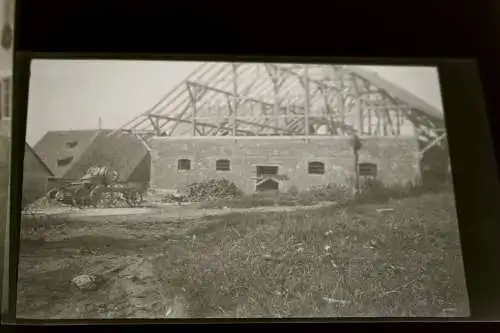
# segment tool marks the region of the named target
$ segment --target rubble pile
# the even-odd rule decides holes
[[[50,199],[46,197],[42,197],[31,204],[23,208],[23,213],[28,214],[34,214],[42,212],[49,209],[55,209],[60,208],[77,210],[78,208],[71,205],[66,204],[59,202],[54,199]],[[116,192],[109,193],[105,193],[101,194],[100,201],[96,204],[96,208],[128,208],[129,206],[122,193]]]
[[[59,208],[65,208],[72,207],[56,201],[52,199],[48,199],[47,197],[42,197],[29,205],[23,208],[23,213],[34,213],[41,212],[48,209]]]
[[[167,195],[163,198],[163,202],[198,202],[216,199],[228,199],[241,196],[242,192],[234,183],[223,178],[218,178],[214,179],[211,179],[205,182],[197,182],[189,185],[181,192]]]
[[[124,193],[116,192],[110,192],[106,193],[101,194],[99,202],[97,202],[96,207],[99,208],[128,208],[129,206],[123,194]]]
[[[149,187],[147,191],[144,196],[144,201],[150,203],[159,203],[164,202],[164,199],[170,195],[174,194],[177,191],[173,190],[168,190],[160,189],[153,187]]]

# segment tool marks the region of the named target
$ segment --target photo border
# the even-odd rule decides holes
[[[452,318],[453,321],[486,320],[498,319],[497,307],[499,296],[500,267],[496,263],[495,254],[500,253],[498,226],[500,219],[500,206],[497,201],[500,196],[497,168],[481,83],[475,61],[468,59],[438,59],[368,58],[264,56],[182,54],[168,55],[153,54],[69,53],[16,52],[15,62],[12,137],[11,191],[10,242],[8,249],[11,260],[8,264],[9,274],[9,301],[6,321],[27,324],[65,323],[70,324],[81,323],[81,320],[21,320],[15,318],[18,274],[20,222],[21,217],[24,150],[25,145],[30,69],[30,62],[34,59],[76,59],[143,60],[216,61],[295,63],[329,63],[350,65],[391,66],[430,66],[438,68],[448,141],[458,220],[471,314],[469,318]],[[442,318],[322,318],[306,319],[302,318],[284,319],[199,319],[139,320],[135,319],[83,320],[86,324],[115,323],[258,323],[281,322],[288,323],[391,322],[443,322],[451,319]],[[471,118],[471,109],[476,112]]]

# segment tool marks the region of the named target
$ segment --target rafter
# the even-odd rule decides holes
[[[444,127],[443,119],[438,119],[435,112],[428,113],[419,106],[426,104],[406,104],[401,97],[394,92],[387,91],[388,84],[379,84],[379,78],[373,80],[359,70],[352,70],[349,66],[264,64],[250,63],[205,63],[162,98],[154,106],[123,126],[119,130],[131,129],[138,133],[147,133],[151,135],[233,135],[349,135],[355,132],[362,135],[406,135],[411,128],[416,129],[425,142],[431,142],[441,135],[437,130]]]

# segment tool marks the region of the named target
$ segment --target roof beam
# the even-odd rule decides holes
[[[153,114],[149,117],[154,117],[162,119],[170,120],[179,122],[180,123],[192,124],[192,121],[185,119],[181,119],[164,115],[157,114]],[[214,128],[218,128],[219,126],[215,124],[199,122],[197,124],[201,126],[211,127]],[[238,132],[243,132],[251,134],[255,134],[255,132],[248,131],[240,129],[237,129]],[[229,130],[233,130],[231,128],[227,127],[221,127],[221,129]]]

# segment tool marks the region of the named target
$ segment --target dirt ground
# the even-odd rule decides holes
[[[18,317],[43,319],[229,317],[342,316],[467,316],[468,308],[458,234],[452,196],[444,194],[397,200],[386,205],[367,205],[351,208],[329,207],[332,203],[306,207],[267,207],[248,209],[201,209],[196,205],[163,205],[151,208],[70,210],[61,208],[25,215],[22,222],[18,292]],[[91,274],[97,277],[95,290],[80,290],[70,281],[79,274]],[[345,278],[349,268],[351,278]]]
[[[277,207],[262,207],[247,209],[200,209],[196,204],[186,205],[161,205],[151,208],[110,208],[94,209],[54,208],[24,215],[21,233],[17,313],[20,318],[49,318],[53,319],[84,318],[144,318],[189,317],[185,310],[184,301],[177,295],[166,295],[159,274],[152,262],[169,255],[167,249],[173,243],[192,236],[194,230],[212,222],[208,217],[245,212],[279,212],[314,209],[334,204],[324,203],[315,206]],[[81,274],[91,274],[98,277],[98,291],[82,291],[71,283],[72,278]]]

